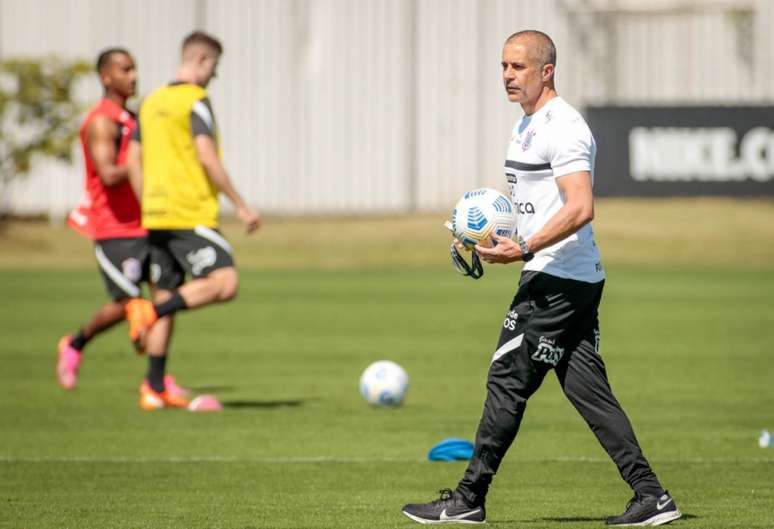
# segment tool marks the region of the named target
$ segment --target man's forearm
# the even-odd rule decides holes
[[[133,141],[130,144],[127,156],[127,162],[128,178],[131,186],[139,202],[142,198],[142,186],[143,182],[142,165],[142,160],[141,147],[139,142]]]
[[[108,165],[100,168],[98,168],[98,173],[104,185],[110,187],[117,185],[129,178],[129,170],[127,166]]]
[[[232,184],[230,179],[227,173],[221,164],[212,164],[208,166],[204,165],[208,176],[217,189],[225,195],[231,202],[237,208],[246,206],[241,197]]]
[[[527,240],[530,251],[534,253],[567,238],[576,232],[593,219],[593,208],[579,204],[574,204],[566,203],[540,230]]]

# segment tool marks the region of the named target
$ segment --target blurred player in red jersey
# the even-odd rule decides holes
[[[129,142],[136,127],[136,116],[125,107],[127,99],[136,94],[137,72],[134,60],[128,50],[110,47],[99,54],[96,67],[105,94],[88,114],[79,130],[85,165],[85,191],[83,200],[68,217],[68,224],[81,234],[95,241],[95,255],[111,301],[101,306],[78,332],[61,338],[58,347],[57,378],[64,389],[72,389],[77,385],[79,368],[84,347],[97,334],[108,329],[125,318],[125,304],[129,299],[141,296],[141,282],[149,279],[149,249],[146,230],[142,227],[140,206],[129,182],[126,158]],[[168,385],[183,394],[187,391],[178,387],[170,375]]]

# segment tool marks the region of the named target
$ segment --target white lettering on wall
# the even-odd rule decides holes
[[[734,129],[724,127],[708,128],[637,127],[631,130],[629,137],[630,171],[634,181],[710,181],[725,182],[751,180],[762,182],[774,180],[774,131],[764,127],[753,128],[744,134],[740,142]],[[738,156],[735,150],[739,143]]]

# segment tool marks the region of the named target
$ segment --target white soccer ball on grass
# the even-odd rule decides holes
[[[382,360],[373,363],[366,368],[360,379],[359,386],[361,394],[369,404],[377,406],[399,406],[404,400],[409,384],[409,378],[406,372],[401,366],[394,362],[386,360]]]

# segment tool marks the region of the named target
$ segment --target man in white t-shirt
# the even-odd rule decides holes
[[[596,144],[583,117],[557,94],[554,85],[556,53],[552,40],[542,32],[529,30],[512,34],[504,44],[502,64],[504,84],[509,101],[520,104],[525,114],[513,130],[504,168],[517,214],[518,241],[494,235],[493,247],[476,246],[475,250],[486,263],[524,262],[519,288],[506,315],[498,345],[492,359],[487,382],[487,397],[476,437],[476,446],[464,476],[455,490],[443,490],[440,499],[428,503],[404,505],[403,514],[420,523],[485,523],[485,499],[490,483],[518,431],[529,397],[538,389],[547,373],[553,369],[566,396],[582,415],[635,494],[623,514],[606,519],[608,525],[662,525],[682,516],[671,496],[662,487],[641,450],[630,423],[611,390],[599,349],[598,310],[605,278],[590,222],[594,216],[592,187]]]

